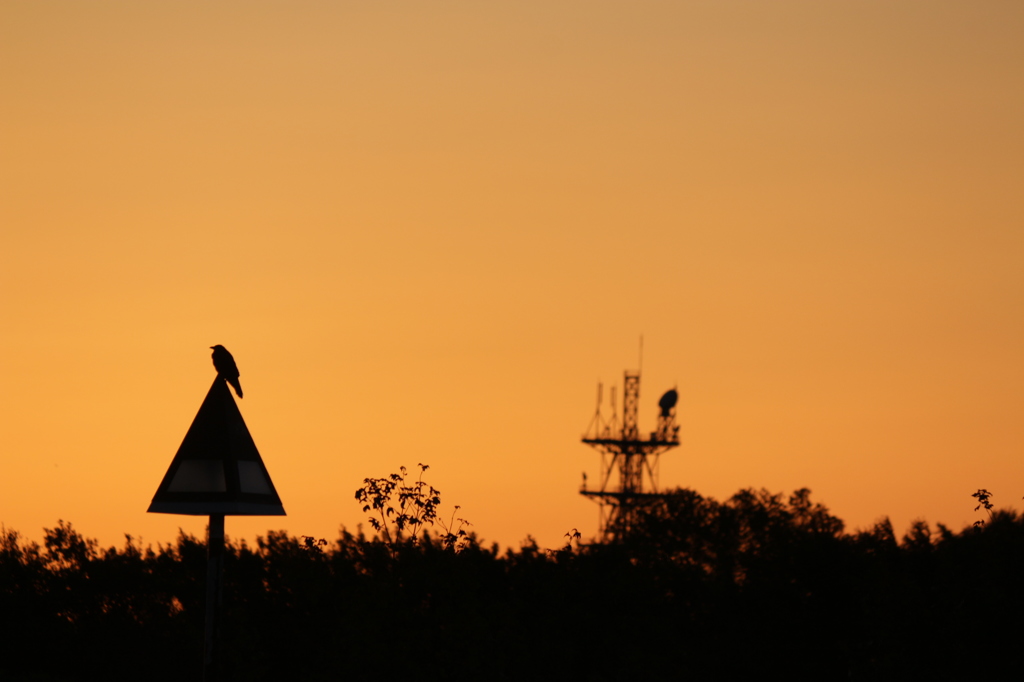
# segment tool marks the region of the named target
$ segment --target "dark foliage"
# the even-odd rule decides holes
[[[579,545],[570,531],[565,548],[545,551],[530,540],[513,552],[483,547],[470,535],[460,553],[445,547],[442,536],[387,542],[345,532],[332,544],[270,532],[253,546],[230,541],[225,556],[224,634],[227,670],[233,680],[324,680],[365,678],[430,680],[611,679],[742,679],[785,675],[794,679],[943,679],[976,676],[979,670],[1020,670],[1024,519],[1011,512],[993,511],[986,525],[955,532],[916,521],[899,541],[887,520],[866,531],[851,533],[804,489],[788,497],[746,489],[723,503],[679,489],[648,510],[632,541],[619,545]],[[102,549],[62,521],[46,531],[43,546],[24,542],[10,529],[0,534],[0,680],[177,680],[201,678],[206,546],[183,533],[173,545],[144,549],[128,535],[123,547]]]
[[[464,519],[455,517],[461,507],[457,506],[447,524],[439,514],[441,502],[439,491],[424,481],[423,476],[430,465],[419,463],[420,474],[416,481],[409,481],[408,471],[404,466],[400,468],[400,473],[393,473],[386,477],[364,479],[364,483],[355,493],[355,499],[362,504],[362,511],[370,514],[368,521],[394,554],[400,544],[410,540],[414,545],[420,534],[436,524],[444,531],[440,536],[441,544],[449,549],[460,551],[470,543],[469,534],[465,527],[471,524]]]

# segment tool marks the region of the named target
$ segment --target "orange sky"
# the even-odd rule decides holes
[[[682,446],[662,459],[661,481],[722,499],[749,485],[784,492],[806,486],[854,529],[889,514],[899,533],[917,516],[959,527],[977,518],[970,493],[985,486],[997,504],[1019,506],[1024,492],[1024,125],[1024,5],[1018,2],[438,2],[35,2],[0,3],[0,522],[36,540],[61,517],[107,545],[129,532],[153,543],[204,529],[205,518],[144,513],[213,378],[208,346],[224,343],[238,361],[245,397],[239,405],[289,513],[285,518],[228,519],[227,533],[251,538],[271,527],[331,538],[364,519],[352,495],[363,478],[426,462],[447,506],[458,503],[483,539],[515,547],[528,533],[554,547],[568,529],[596,532],[597,507],[577,494],[582,470],[596,475],[598,455],[578,442],[593,413],[596,382],[619,385],[645,336],[641,429],[652,429],[660,392],[678,384]]]

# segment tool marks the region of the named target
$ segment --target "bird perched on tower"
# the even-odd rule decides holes
[[[213,350],[212,357],[213,363],[218,375],[230,384],[239,398],[243,398],[243,393],[240,385],[239,376],[240,374],[232,355],[224,346],[218,344],[209,348]]]

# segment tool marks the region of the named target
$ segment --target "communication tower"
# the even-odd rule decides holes
[[[659,401],[659,412],[656,429],[646,438],[641,437],[638,424],[638,409],[640,390],[640,371],[624,371],[621,423],[617,414],[615,387],[611,392],[611,417],[606,421],[602,415],[602,385],[598,385],[597,407],[592,421],[582,442],[595,448],[601,453],[601,468],[597,491],[588,489],[585,473],[580,493],[597,501],[600,506],[600,532],[603,542],[615,542],[624,540],[636,526],[641,508],[662,496],[658,492],[658,467],[660,454],[679,445],[678,428],[675,422],[675,410],[679,395],[675,389],[668,390]]]

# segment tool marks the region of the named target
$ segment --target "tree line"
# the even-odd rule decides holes
[[[979,677],[1000,670],[1020,670],[1024,520],[1014,512],[987,508],[988,522],[957,531],[917,521],[899,538],[888,521],[852,533],[805,489],[786,495],[747,489],[722,502],[679,488],[647,507],[629,540],[615,544],[582,544],[568,532],[566,546],[543,550],[532,539],[505,551],[483,545],[471,532],[453,541],[452,531],[364,535],[343,530],[332,543],[270,531],[255,543],[230,540],[225,553],[223,638],[228,678],[238,680],[408,679],[412,680],[631,679],[723,680],[784,673],[803,680]],[[205,541],[182,532],[173,544],[144,547],[129,535],[121,547],[102,548],[63,521],[46,530],[42,546],[7,528],[0,533],[0,680],[180,680],[201,678],[206,556]]]

